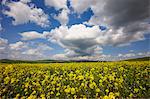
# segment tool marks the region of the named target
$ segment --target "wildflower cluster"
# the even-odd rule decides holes
[[[131,62],[126,61],[122,62],[107,62],[85,63],[62,63],[40,64],[29,64],[25,63],[15,64],[0,64],[0,98],[14,98],[18,99],[19,98],[24,99],[28,98],[29,99],[35,99],[40,98],[44,99],[49,98],[47,99],[54,98],[62,98],[60,99],[72,98],[76,99],[83,98],[102,98],[106,99],[125,98],[145,98],[150,97],[149,90],[148,91],[149,86],[150,86],[148,81],[150,77],[149,72],[150,74],[150,66],[148,61],[135,62]]]

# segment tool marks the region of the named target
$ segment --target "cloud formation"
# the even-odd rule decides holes
[[[0,58],[7,57],[8,53],[8,40],[0,37]]]
[[[13,44],[8,44],[7,40],[0,38],[0,45],[3,45],[0,48],[1,52],[3,50],[9,49],[8,51],[4,51],[9,53],[11,52],[15,53],[15,57],[20,54],[29,56],[40,55],[42,56],[45,51],[52,49],[45,45],[42,44],[43,47],[36,47],[32,48],[29,43],[25,43],[31,40],[38,39],[45,39],[49,41],[59,45],[65,49],[64,54],[57,54],[53,56],[54,58],[75,59],[113,59],[126,58],[138,56],[143,56],[147,55],[143,53],[134,54],[136,53],[119,54],[117,57],[109,55],[103,55],[103,46],[125,46],[129,45],[133,42],[139,41],[145,39],[145,34],[150,33],[150,25],[148,22],[150,19],[150,0],[68,0],[70,1],[64,0],[44,0],[46,7],[55,7],[56,13],[53,13],[53,17],[60,22],[61,26],[56,28],[49,31],[45,31],[41,33],[34,31],[28,31],[20,33],[22,41],[17,42]],[[35,24],[42,26],[40,27],[45,27],[49,25],[48,15],[44,13],[44,12],[41,8],[37,8],[30,0],[21,0],[18,2],[3,2],[3,4],[7,6],[11,10],[4,10],[4,14],[14,19],[13,24],[15,25],[22,24],[30,22],[37,23]],[[69,14],[76,14],[80,15],[84,12],[90,8],[94,15],[86,22],[82,22],[85,24],[75,24],[71,26],[67,26],[69,21]],[[108,29],[101,30],[99,26],[104,26]],[[67,6],[67,2],[70,2],[70,7]],[[9,54],[12,55],[13,58],[13,54]],[[23,51],[23,53],[20,52]]]
[[[3,29],[1,23],[0,24],[0,31],[4,30]]]
[[[32,31],[20,33],[21,37],[22,35],[22,40],[32,40],[41,38],[43,39],[47,39],[51,42],[58,44],[62,47],[66,49],[65,54],[65,55],[69,57],[82,56],[92,56],[97,54],[101,54],[103,49],[102,47],[107,45],[114,46],[123,46],[128,45],[132,42],[142,40],[144,39],[144,30],[136,33],[129,33],[129,34],[123,31],[125,29],[121,28],[117,30],[110,29],[103,31],[102,32],[98,25],[96,25],[92,27],[88,27],[82,24],[77,24],[79,25],[73,25],[69,28],[66,26],[61,26],[58,28],[54,29],[49,32],[47,31],[42,32],[44,33],[39,33],[35,31]],[[137,27],[132,27],[135,28]]]
[[[25,43],[20,41],[17,42],[12,44],[9,44],[9,48],[12,50],[14,50],[18,51],[24,48],[27,48],[27,44],[26,46]]]
[[[102,54],[91,56],[81,56],[71,57],[67,57],[66,54],[59,54],[53,55],[53,57],[51,58],[58,60],[63,60],[61,59],[68,60],[88,60],[103,61],[110,61],[123,60],[136,58],[145,57],[149,57],[150,56],[150,52],[140,52],[136,53],[132,52],[133,53],[130,52],[128,53],[115,55],[107,54]]]
[[[74,9],[77,13],[82,13],[85,11],[90,7],[94,14],[91,18],[87,23],[87,24],[94,25],[102,25],[107,26],[108,29],[111,29],[107,32],[111,32],[111,35],[118,36],[125,40],[121,40],[120,42],[125,41],[125,42],[130,41],[135,41],[135,38],[140,38],[136,40],[143,38],[144,34],[145,33],[150,32],[150,26],[148,22],[146,20],[150,19],[150,1],[148,0],[81,0],[71,0],[71,4]],[[134,37],[137,35],[139,37]],[[80,2],[85,2],[83,3]],[[121,31],[122,33],[119,32]],[[119,38],[118,40],[120,40]]]
[[[32,60],[43,59],[47,59],[68,60],[89,60],[106,61],[106,60],[108,61],[123,60],[131,58],[135,58],[142,57],[150,56],[150,52],[139,52],[135,53],[134,51],[131,51],[127,53],[121,54],[121,53],[117,55],[118,54],[114,55],[108,54],[103,54],[102,51],[103,49],[99,47],[97,47],[94,49],[95,54],[93,55],[88,55],[82,56],[79,52],[79,56],[74,50],[67,49],[66,48],[65,53],[51,55],[46,53],[52,50],[54,49],[52,48],[46,44],[33,42],[25,42],[19,41],[15,43],[8,43],[8,40],[6,39],[0,38],[0,59],[6,59],[4,58],[13,59],[20,59],[27,60],[25,59]],[[101,53],[98,52],[101,51]],[[73,55],[74,57],[71,56]],[[97,51],[97,55],[96,53]]]
[[[88,30],[88,27],[85,27],[79,24],[77,29],[76,27],[72,32],[71,29],[78,25],[74,25],[70,28],[66,29],[62,29],[62,25],[59,29],[55,29],[55,35],[58,34],[55,39],[56,39],[59,44],[64,46],[68,49],[73,51],[75,53],[80,52],[81,57],[85,51],[86,53],[85,49],[89,49],[88,48],[92,51],[94,49],[90,49],[94,46],[104,46],[108,45],[117,46],[123,46],[128,45],[132,42],[133,42],[146,39],[144,37],[145,34],[150,32],[150,25],[146,20],[150,19],[150,1],[148,0],[140,1],[142,0],[81,0],[70,0],[70,3],[76,13],[81,14],[89,8],[93,11],[94,14],[89,21],[85,22],[85,24],[90,25],[94,25],[92,28],[99,25],[103,25],[107,27],[107,30],[103,31],[104,32],[100,31],[97,27],[97,33],[96,33],[92,31],[82,31],[82,29],[87,30]],[[81,35],[83,36],[79,36],[78,33]],[[66,39],[67,37],[71,39]],[[88,54],[90,52],[88,51],[87,51]],[[75,32],[73,31],[77,31],[77,33]],[[65,36],[65,32],[67,32],[66,34]],[[88,38],[88,36],[90,37],[92,38]],[[82,51],[83,48],[84,52]],[[75,48],[72,47],[74,46]]]
[[[58,12],[59,10],[59,14],[58,15],[54,15],[54,18],[59,21],[61,25],[66,25],[68,23],[69,19],[68,15],[70,12],[70,11],[67,6],[67,0],[45,0],[45,5],[49,7],[54,7]]]
[[[88,22],[88,24],[97,25],[106,25],[109,29],[113,30],[114,33],[118,31],[122,29],[123,35],[121,36],[128,36],[130,37],[127,37],[127,41],[131,36],[131,39],[133,35],[142,34],[148,32],[150,32],[150,26],[148,22],[146,20],[150,19],[150,1],[148,0],[93,0],[91,4],[87,6],[81,3],[80,4],[81,7],[90,8],[93,12],[94,14]],[[74,8],[75,10],[76,11],[80,11],[77,9],[81,8],[79,6]],[[83,2],[91,2],[91,0],[86,0]],[[79,0],[78,1],[77,5],[79,4]],[[76,3],[73,4],[76,5]]]
[[[45,34],[46,37],[50,39],[49,40],[58,44],[64,48],[68,49],[67,50],[68,55],[72,56],[77,55],[77,56],[79,55],[83,56],[88,55],[92,55],[98,53],[98,49],[100,50],[102,49],[98,46],[98,42],[96,40],[97,37],[103,34],[100,31],[99,26],[87,27],[84,25],[80,24],[78,25],[74,25],[69,28],[66,26],[60,26],[60,27],[53,30],[49,33]]]
[[[67,49],[66,54],[68,56],[89,56],[102,53],[102,48],[100,47],[108,45],[113,46],[123,46],[128,45],[132,42],[142,40],[144,39],[144,35],[143,31],[140,31],[136,33],[129,33],[124,32],[124,29],[122,28],[116,30],[112,29],[104,30],[106,31],[101,31],[101,30],[98,25],[96,25],[92,27],[88,27],[82,24],[77,24],[79,25],[73,25],[69,28],[66,26],[61,26],[58,28],[51,30],[51,32],[48,32],[44,34],[45,38],[48,38],[49,40],[50,41],[60,45],[62,47],[66,49]]]
[[[8,43],[8,40],[6,39],[0,38],[0,59],[16,59],[31,60],[35,60],[39,59],[43,58],[41,59],[46,59],[50,58],[50,55],[46,53],[48,52],[52,50],[53,50],[53,48],[46,44],[33,42],[34,41],[30,42],[24,42],[20,41],[13,43]]]
[[[8,42],[8,40],[1,38],[0,39],[0,46],[3,46],[7,44]]]
[[[92,3],[97,1],[95,0],[70,0],[70,3],[74,10],[76,12],[80,14],[87,10],[89,8],[94,4]]]
[[[67,25],[67,24],[69,20],[69,16],[68,15],[70,12],[68,8],[66,9],[62,9],[62,10],[58,15],[53,18],[57,19],[60,23],[62,25]]]
[[[150,7],[149,3],[150,1],[148,0],[81,0],[70,0],[71,4],[75,11],[79,13],[83,13],[85,11],[90,7],[94,14],[95,15],[91,18],[99,18],[99,22],[102,22],[97,24],[102,24],[102,23],[111,25],[116,26],[121,26],[134,22],[139,21],[145,19],[149,17],[149,13]],[[93,21],[93,24],[96,24],[94,23],[98,21]]]
[[[67,8],[67,0],[45,0],[45,5],[52,7],[53,7],[57,10],[64,8]]]
[[[32,40],[42,38],[44,38],[43,34],[39,33],[35,31],[31,31],[27,32],[23,32],[19,34],[23,37],[20,39],[25,40]]]
[[[3,13],[10,17],[11,17],[15,20],[13,20],[13,25],[25,24],[26,23],[31,22],[35,23],[40,26],[42,27],[46,27],[50,25],[49,24],[48,15],[44,13],[44,11],[40,8],[35,7],[35,5],[33,4],[28,5],[27,3],[30,3],[30,0],[22,0],[18,2],[14,2],[6,3],[4,4],[11,10],[4,10]]]

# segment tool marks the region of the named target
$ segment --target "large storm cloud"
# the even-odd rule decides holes
[[[58,28],[51,31],[51,39],[55,40],[58,44],[69,50],[70,52],[80,56],[89,55],[89,56],[94,54],[96,46],[100,47],[108,45],[113,46],[128,45],[132,42],[133,42],[146,39],[144,37],[145,34],[150,32],[150,26],[147,20],[150,18],[150,1],[148,0],[81,0],[70,0],[70,3],[74,10],[74,11],[78,13],[79,15],[85,11],[90,7],[94,14],[88,22],[84,22],[86,23],[84,24],[93,25],[93,27],[87,27],[84,25],[78,24],[80,25],[73,25],[69,28],[65,27],[67,26],[62,26]],[[103,25],[107,27],[106,31],[101,31],[98,26]]]
[[[59,38],[59,44],[64,46],[68,49],[72,50],[72,51],[81,55],[89,55],[84,53],[88,52],[85,50],[91,48],[91,52],[94,52],[92,48],[95,48],[92,46],[103,46],[110,45],[114,46],[127,45],[133,42],[145,39],[144,35],[150,32],[150,25],[148,21],[150,18],[150,1],[148,0],[81,0],[70,0],[72,8],[73,6],[74,11],[80,14],[87,10],[90,7],[94,14],[91,18],[86,24],[88,24],[96,26],[101,25],[105,25],[108,29],[104,31],[103,32],[99,29],[96,34],[91,31],[82,31],[80,35],[84,34],[82,38],[74,39],[76,38],[78,34],[74,32],[74,31],[78,31],[82,30],[83,27],[80,25],[77,26],[81,28],[78,28],[73,31],[69,31],[72,32],[68,34],[68,35],[72,35],[72,39],[66,39],[67,35],[64,37],[65,32],[69,32],[67,31],[63,31],[61,35],[64,35],[60,39],[59,36],[55,36],[57,37],[57,42]],[[59,32],[60,35],[61,31],[55,31],[55,35]],[[92,38],[91,34],[95,36]],[[72,26],[69,30],[75,26]],[[83,28],[86,30],[87,28],[88,27]],[[87,38],[87,36],[91,37],[91,38]],[[57,29],[58,30],[61,28]]]

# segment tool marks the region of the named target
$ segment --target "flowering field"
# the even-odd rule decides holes
[[[34,64],[23,63],[17,64],[0,64],[0,98],[4,99],[7,98],[20,98],[24,99],[26,98],[30,99],[43,98],[41,99],[50,98],[60,98],[67,99],[74,98],[76,99],[83,98],[87,99],[92,98],[102,98],[106,99],[123,98],[121,97],[128,98],[146,98],[150,97],[150,89],[149,91],[150,84],[148,80],[150,79],[150,65],[148,61],[136,61],[132,62],[124,61],[122,62],[106,62],[84,63],[64,63]]]

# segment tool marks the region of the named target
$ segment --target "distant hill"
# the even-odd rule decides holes
[[[150,57],[144,57],[140,58],[130,59],[124,60],[127,61],[150,61]]]
[[[28,60],[14,60],[6,59],[2,59],[1,58],[0,63],[48,63],[57,62],[57,60],[34,60],[36,61]]]
[[[0,63],[64,63],[77,62],[108,62],[106,61],[101,61],[87,60],[36,60],[34,61],[30,60],[14,60],[6,59],[2,59],[1,58]],[[150,61],[150,57],[144,57],[142,58],[137,58],[133,59],[121,60],[124,61]]]
[[[1,58],[0,63],[64,63],[77,62],[97,62],[99,61],[89,60],[34,60],[36,61],[28,60],[14,60],[6,59],[2,59]],[[107,61],[102,61],[105,62]]]

